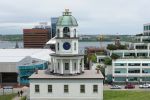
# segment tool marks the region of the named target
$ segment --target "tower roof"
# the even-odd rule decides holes
[[[76,19],[71,15],[71,12],[69,12],[69,9],[66,9],[64,13],[63,11],[63,15],[59,17],[59,18],[57,22],[57,26],[78,26]]]

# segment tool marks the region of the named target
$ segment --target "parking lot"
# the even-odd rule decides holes
[[[111,85],[105,84],[104,85],[103,89],[106,90],[135,90],[146,91],[150,91],[150,88],[139,88],[139,85],[135,85],[135,88],[133,89],[125,89],[125,85],[118,85],[121,86],[121,89],[111,89]]]

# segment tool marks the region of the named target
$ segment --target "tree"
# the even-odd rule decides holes
[[[104,59],[104,64],[107,65],[111,65],[112,63],[112,59],[108,57]]]
[[[97,59],[95,54],[92,54],[91,57],[91,61],[95,63],[97,62]]]
[[[112,50],[117,50],[117,47],[116,46],[112,44],[108,44],[107,49]]]
[[[112,53],[111,58],[114,59],[118,59],[120,57],[116,54]]]

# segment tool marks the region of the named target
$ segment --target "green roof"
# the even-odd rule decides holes
[[[63,11],[63,15],[59,17],[58,21],[57,22],[57,26],[78,26],[76,19],[71,15],[71,12],[66,12],[68,11],[64,12]]]

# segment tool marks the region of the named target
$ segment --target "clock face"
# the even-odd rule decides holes
[[[69,42],[65,42],[63,45],[63,47],[65,50],[69,50],[71,46]]]

